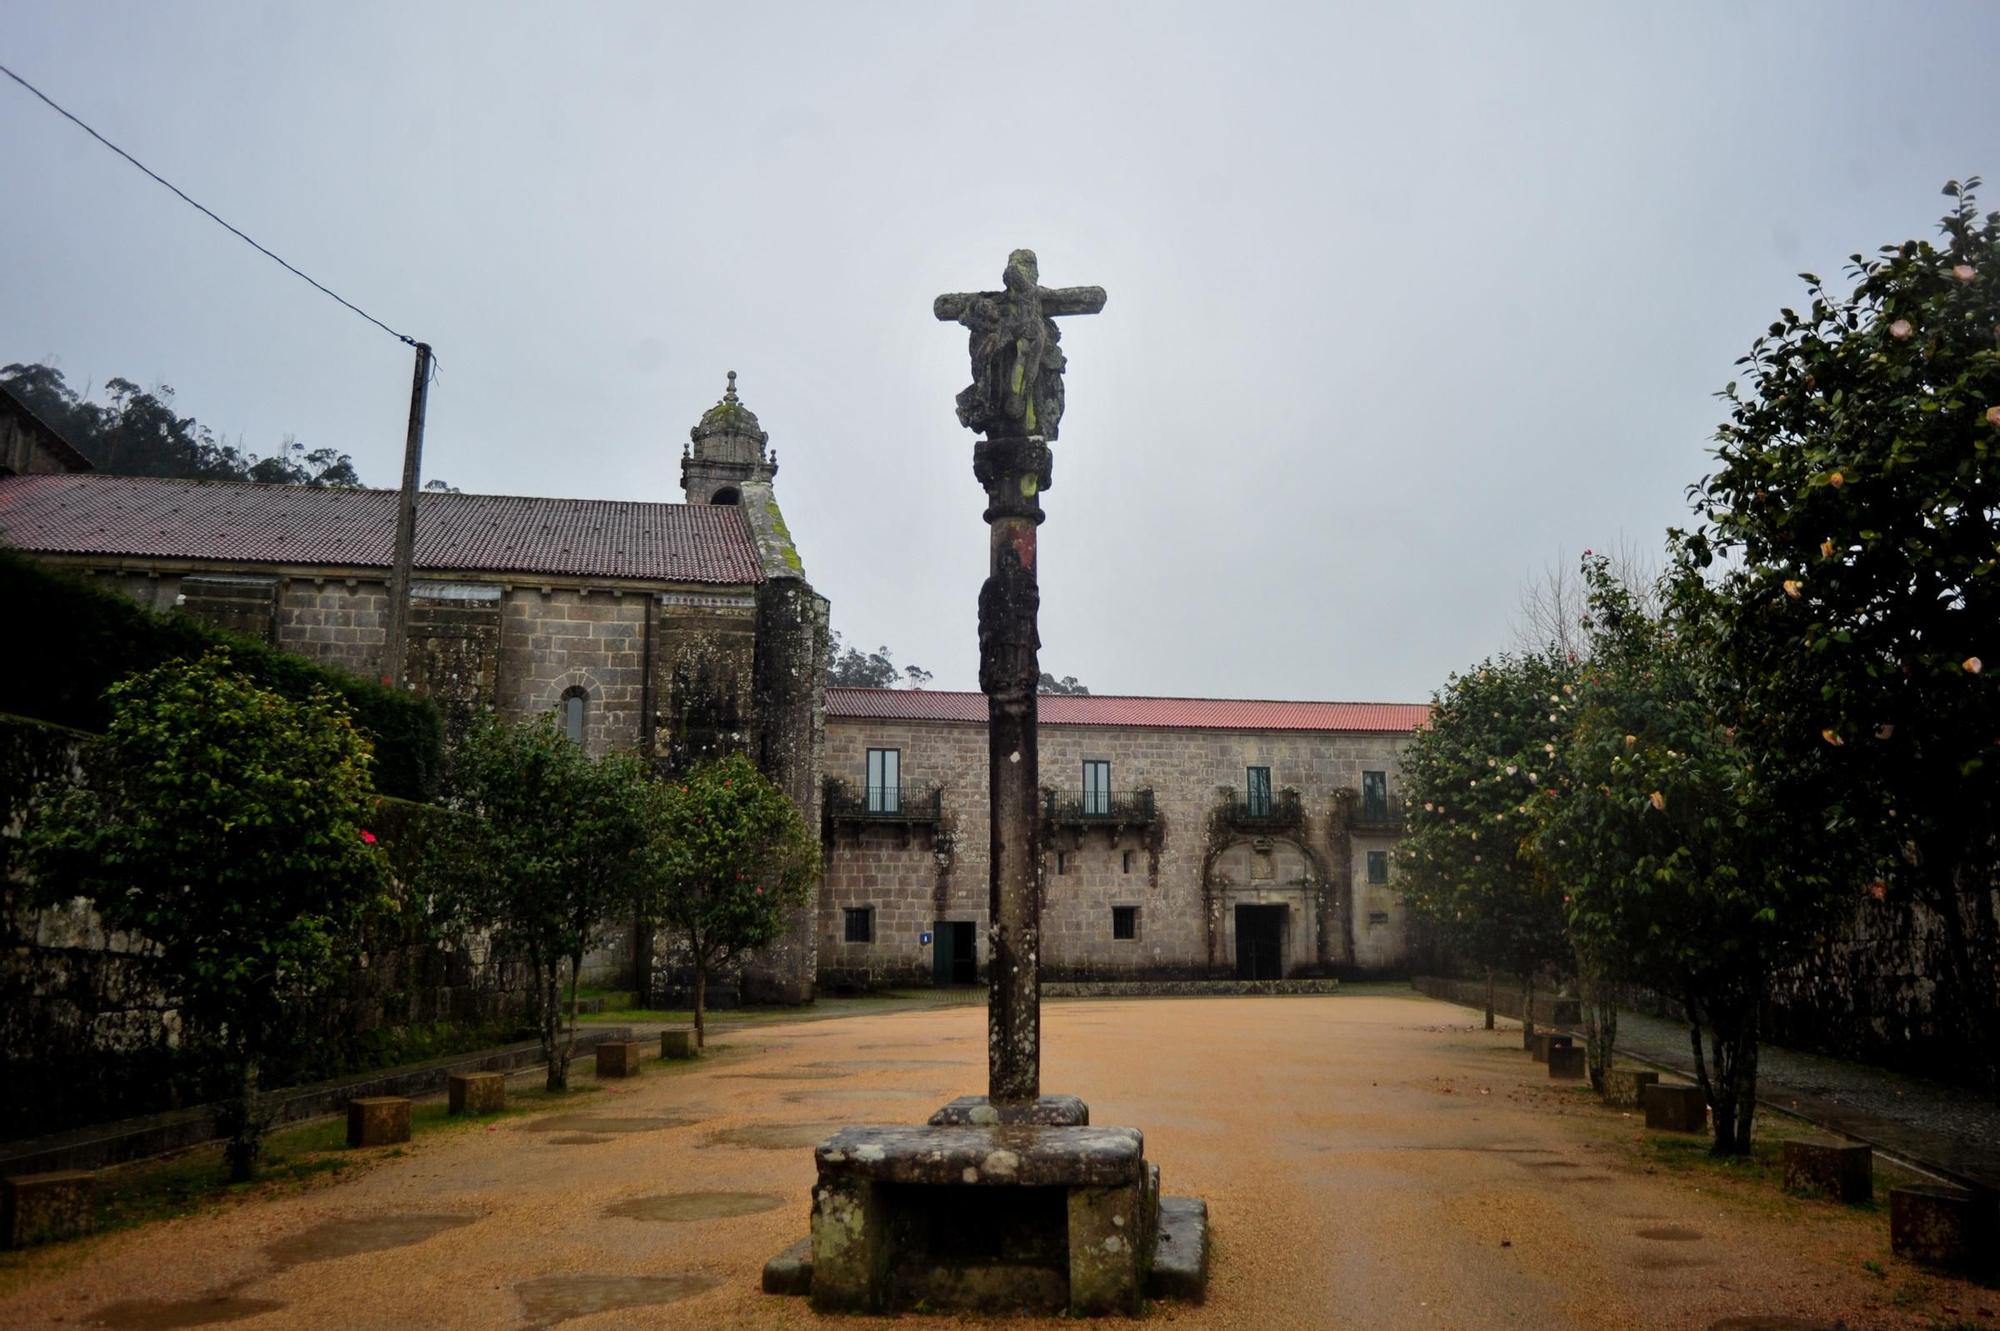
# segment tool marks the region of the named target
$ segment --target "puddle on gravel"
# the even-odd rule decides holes
[[[550,1138],[551,1144],[560,1145],[587,1145],[604,1143],[613,1140],[612,1136],[586,1133],[573,1133]]]
[[[935,1099],[940,1093],[918,1088],[887,1087],[883,1088],[811,1088],[782,1093],[780,1098],[789,1103],[817,1103],[831,1100],[862,1101],[903,1098]]]
[[[264,1251],[279,1272],[299,1265],[417,1244],[439,1233],[471,1223],[474,1217],[444,1214],[403,1214],[330,1221],[266,1245]]]
[[[1668,1252],[1645,1252],[1633,1258],[1631,1263],[1636,1269],[1652,1271],[1678,1270],[1713,1265],[1708,1259],[1678,1255]]]
[[[797,1149],[814,1147],[844,1126],[837,1121],[799,1123],[753,1123],[716,1132],[708,1137],[707,1144],[746,1147],[758,1149]]]
[[[756,1072],[744,1072],[719,1074],[719,1078],[728,1079],[777,1080],[781,1081],[834,1079],[851,1075],[848,1068],[822,1065],[790,1069]]]
[[[1700,1240],[1703,1236],[1700,1231],[1685,1226],[1671,1225],[1659,1225],[1636,1230],[1636,1237],[1659,1241],[1685,1242]]]
[[[631,1199],[606,1208],[606,1215],[647,1221],[678,1222],[734,1217],[775,1209],[783,1204],[783,1199],[775,1194],[728,1192],[691,1192],[649,1196]]]
[[[1753,1315],[1724,1318],[1709,1325],[1708,1331],[1828,1331],[1824,1324],[1784,1315]]]
[[[122,1331],[174,1331],[238,1321],[283,1309],[287,1305],[277,1300],[249,1298],[231,1292],[181,1300],[130,1300],[109,1304],[89,1315],[89,1323]]]
[[[570,1319],[616,1309],[667,1304],[699,1294],[721,1283],[715,1276],[691,1275],[635,1276],[590,1275],[547,1277],[519,1283],[515,1288],[533,1327],[546,1327]]]
[[[567,1132],[593,1134],[645,1132],[687,1126],[700,1120],[682,1117],[617,1117],[582,1114],[562,1114],[536,1120],[528,1125],[528,1130],[535,1132]]]

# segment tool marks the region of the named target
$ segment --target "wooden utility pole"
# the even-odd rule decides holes
[[[433,355],[428,343],[415,343],[416,357],[389,588],[388,622],[381,671],[383,685],[393,688],[403,687],[410,592],[413,568],[415,527],[428,387]]]

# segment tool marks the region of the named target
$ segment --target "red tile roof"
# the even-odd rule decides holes
[[[206,560],[234,563],[387,568],[391,560],[398,497],[394,491],[329,489],[76,474],[0,478],[0,538],[29,552]],[[754,584],[764,580],[757,552],[741,509],[725,506],[433,493],[419,496],[415,565],[420,569],[587,576],[717,584]]]
[[[1048,725],[1213,729],[1239,731],[1275,730],[1398,733],[1414,732],[1426,723],[1430,708],[1425,704],[1276,701],[1083,695],[1043,695],[1039,700],[1039,721]],[[861,719],[984,722],[988,716],[984,695],[975,692],[829,687],[826,708],[828,719]]]

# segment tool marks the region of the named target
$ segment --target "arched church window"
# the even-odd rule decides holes
[[[709,502],[716,505],[736,505],[740,503],[740,492],[734,487],[724,487],[714,493]]]
[[[580,746],[585,745],[588,698],[585,690],[573,687],[563,693],[560,705],[560,713],[565,736],[572,742]]]

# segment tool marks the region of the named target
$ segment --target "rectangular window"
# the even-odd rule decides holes
[[[1137,935],[1139,907],[1135,906],[1113,906],[1112,911],[1112,935],[1115,940],[1136,940]]]
[[[846,908],[844,912],[844,941],[848,943],[871,943],[873,939],[872,918],[872,907]]]
[[[1388,791],[1385,771],[1363,771],[1362,776],[1362,810],[1364,817],[1376,820],[1386,819],[1388,812]]]
[[[1268,816],[1272,811],[1272,793],[1270,771],[1269,767],[1250,767],[1246,769],[1247,792],[1247,812],[1254,817]]]
[[[1128,849],[1123,851],[1121,863],[1122,867],[1122,872],[1128,874],[1132,872],[1134,857],[1134,852]]]
[[[1068,857],[1067,852],[1058,851],[1056,855],[1056,870],[1059,875],[1063,875],[1068,873]]]
[[[900,768],[900,751],[892,748],[870,748],[867,754],[866,811],[872,813],[894,814],[900,812],[901,791]]]
[[[1083,774],[1082,811],[1086,816],[1108,816],[1111,811],[1111,765],[1109,761],[1087,760],[1082,763]]]
[[[1389,882],[1389,852],[1376,850],[1367,852],[1367,882],[1371,885],[1383,885]]]

